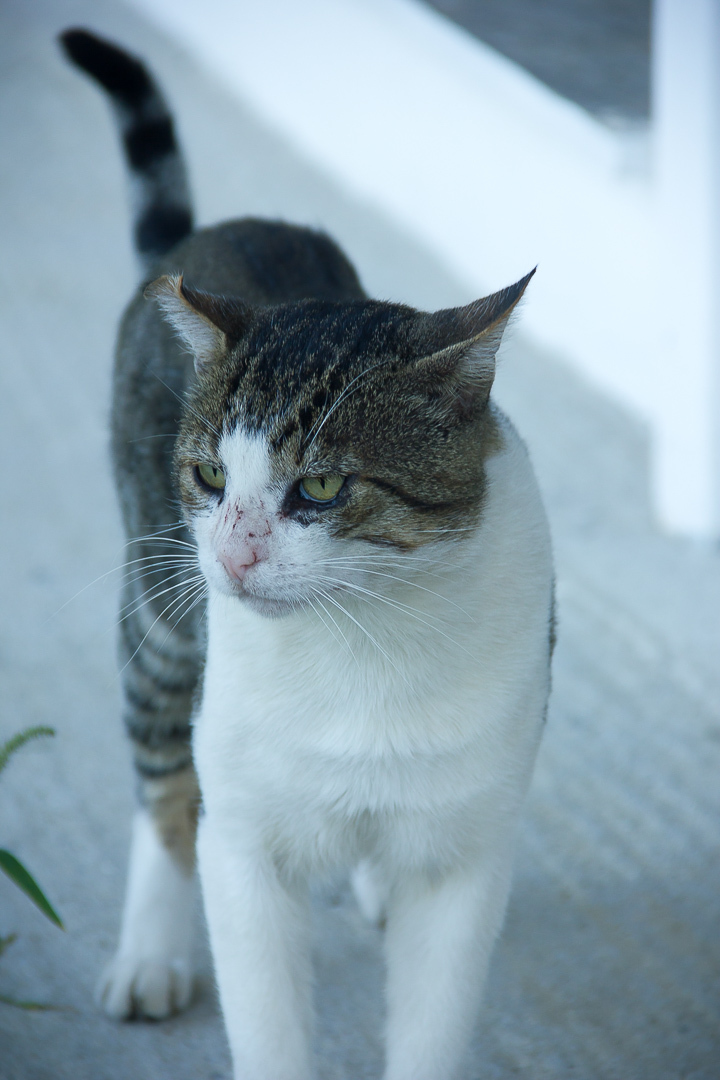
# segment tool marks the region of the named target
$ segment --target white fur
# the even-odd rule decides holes
[[[192,874],[184,873],[161,840],[150,815],[144,809],[137,812],[134,820],[129,873],[120,939],[117,954],[102,976],[98,988],[98,997],[106,1012],[115,1019],[125,1019],[133,1015],[161,1019],[185,1007],[189,1002],[192,985],[190,952],[194,888]]]
[[[382,927],[385,920],[385,913],[388,897],[387,883],[378,869],[369,859],[362,859],[352,871],[350,877],[353,890],[358,906],[364,918],[371,924],[377,927]]]
[[[227,493],[219,508],[195,524],[202,566],[209,582],[209,643],[202,704],[195,724],[194,749],[205,811],[198,838],[199,866],[219,987],[237,1080],[304,1080],[314,1075],[310,1053],[311,1011],[306,882],[308,875],[365,861],[373,866],[367,912],[378,917],[385,897],[387,916],[388,1003],[386,1080],[448,1080],[460,1063],[477,1010],[489,958],[506,906],[516,823],[533,764],[549,687],[548,632],[552,569],[546,522],[526,452],[511,426],[503,420],[504,449],[488,460],[488,491],[478,531],[437,540],[406,557],[361,544],[329,542],[322,527],[303,528],[279,514],[282,487],[275,487],[263,441],[237,433],[224,441]],[[232,584],[218,561],[218,552],[254,546],[258,557],[241,586]],[[279,619],[268,619],[303,598],[314,601]],[[382,601],[358,592],[357,583],[383,595]]]

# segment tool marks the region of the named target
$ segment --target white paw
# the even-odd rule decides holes
[[[187,1007],[192,994],[192,975],[189,962],[181,958],[128,956],[118,953],[103,973],[97,988],[97,1000],[109,1017],[119,1020],[134,1018],[163,1019]]]
[[[351,873],[350,878],[353,891],[361,913],[367,922],[374,926],[383,929],[385,924],[385,912],[388,896],[387,888],[377,868],[372,865],[368,860],[362,860]]]

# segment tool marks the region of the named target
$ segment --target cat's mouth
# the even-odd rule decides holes
[[[299,603],[286,600],[263,597],[247,593],[238,594],[243,602],[247,603],[253,611],[267,618],[281,618],[289,615],[299,607]]]
[[[248,606],[258,614],[270,618],[280,618],[288,615],[304,605],[300,597],[281,597],[269,595],[263,592],[252,579],[252,575],[248,575],[240,580],[224,572],[223,576],[222,591]]]

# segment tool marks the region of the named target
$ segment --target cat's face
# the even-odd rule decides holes
[[[486,457],[496,449],[496,429],[487,406],[501,332],[527,281],[467,308],[427,315],[402,306],[366,301],[345,304],[311,301],[255,311],[189,290],[180,279],[164,279],[152,288],[167,314],[196,352],[197,381],[187,407],[175,455],[176,477],[185,516],[197,540],[201,567],[210,587],[243,600],[264,615],[276,615],[367,586],[369,572],[373,591],[383,593],[384,576],[428,566],[428,559],[448,557],[448,545],[461,541],[478,523],[483,501]]]
[[[364,477],[359,458],[340,453],[324,456],[307,455],[312,464],[298,463],[298,455],[274,451],[266,434],[237,425],[218,440],[210,440],[206,453],[190,453],[179,466],[186,513],[197,542],[200,566],[210,587],[245,600],[259,613],[279,616],[307,603],[328,601],[336,592],[371,585],[377,592],[378,576],[388,564],[397,569],[398,554],[410,564],[412,560],[407,510],[400,515],[382,490],[376,492],[373,480]],[[435,525],[425,530],[416,522],[416,547],[438,536]]]

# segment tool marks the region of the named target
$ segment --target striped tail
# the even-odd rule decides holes
[[[186,172],[169,110],[161,91],[141,62],[121,49],[83,29],[70,29],[60,35],[61,45],[70,60],[99,83],[109,94],[120,130],[132,181],[135,246],[145,268],[149,268],[156,259],[166,253],[191,232],[193,227],[190,193]]]

